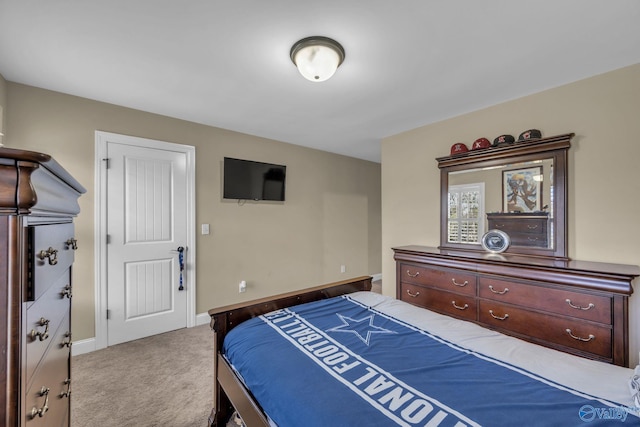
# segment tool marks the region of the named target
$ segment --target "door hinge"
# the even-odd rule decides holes
[[[106,237],[106,244],[110,244],[111,242],[111,238],[109,234],[107,234]]]
[[[106,318],[109,319],[111,318],[111,310],[107,309],[106,312]]]
[[[106,170],[107,169],[111,168],[110,167],[110,158],[104,158],[102,159],[105,163]]]

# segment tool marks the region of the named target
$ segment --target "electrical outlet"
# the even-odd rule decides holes
[[[341,265],[340,270],[341,273],[345,273],[346,271],[346,267],[345,265]]]
[[[206,235],[210,234],[210,225],[208,224],[202,224],[201,227],[201,233],[202,235]]]
[[[244,280],[239,283],[239,293],[247,292],[246,291],[246,280],[245,282]]]

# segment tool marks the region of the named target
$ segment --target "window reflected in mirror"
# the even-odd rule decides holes
[[[484,212],[484,182],[459,185],[453,185],[449,186],[448,205],[448,239],[449,243],[479,244],[485,229]]]

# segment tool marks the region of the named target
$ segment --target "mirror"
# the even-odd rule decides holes
[[[490,229],[499,229],[508,233],[512,245],[521,245],[549,249],[553,247],[553,239],[549,238],[553,233],[553,205],[550,200],[553,193],[553,159],[549,158],[481,168],[472,168],[464,170],[449,172],[448,185],[447,243],[456,243],[470,240],[477,244],[484,233]],[[478,223],[470,220],[478,217]]]
[[[480,243],[483,234],[492,229],[497,229],[507,233],[511,242],[505,252],[517,254],[567,259],[566,233],[567,155],[573,133],[534,141],[518,142],[507,146],[490,148],[437,159],[441,174],[441,248],[484,251]]]

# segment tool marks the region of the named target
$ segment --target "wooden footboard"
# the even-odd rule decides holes
[[[214,405],[209,420],[210,427],[223,427],[234,407],[248,427],[265,427],[269,425],[267,419],[249,392],[242,384],[226,361],[220,354],[224,338],[231,329],[245,320],[282,308],[359,291],[370,291],[372,278],[368,275],[347,280],[314,287],[242,303],[212,309],[208,311],[211,318],[211,327],[214,332],[214,374],[216,378],[214,388]]]

